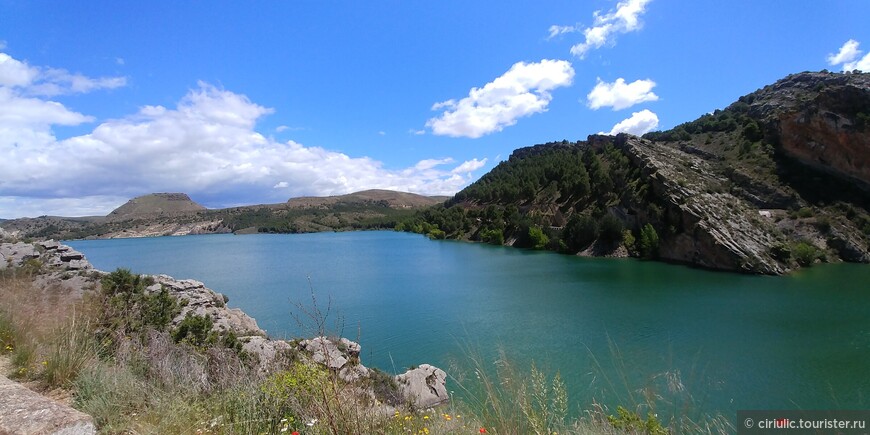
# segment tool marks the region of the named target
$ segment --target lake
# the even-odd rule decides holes
[[[691,410],[721,413],[732,418],[736,409],[870,409],[870,404],[870,305],[870,266],[843,264],[817,266],[785,277],[747,276],[630,259],[584,258],[479,244],[431,240],[419,235],[391,232],[348,232],[288,235],[214,235],[65,242],[84,253],[97,269],[130,268],[135,272],[196,279],[229,297],[229,306],[242,308],[274,337],[312,335],[311,323],[301,328],[293,316],[306,318],[294,305],[300,302],[310,310],[312,289],[321,312],[330,309],[327,325],[362,344],[362,363],[395,373],[422,363],[434,364],[453,374],[468,373],[468,348],[492,364],[501,348],[516,365],[527,367],[531,361],[551,375],[559,372],[567,384],[573,410],[588,407],[593,398],[608,405],[636,403],[643,388],[657,392],[680,408],[691,399]],[[668,375],[679,375],[685,391],[668,392]],[[455,382],[447,383],[450,390],[458,389]]]

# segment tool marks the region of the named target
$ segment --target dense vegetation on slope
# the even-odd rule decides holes
[[[452,238],[572,253],[656,257],[660,245],[662,258],[729,270],[775,273],[821,261],[870,261],[870,180],[866,173],[869,134],[866,119],[870,110],[870,74],[832,74],[823,72],[796,74],[744,97],[730,106],[663,132],[648,133],[644,138],[590,136],[587,141],[550,143],[516,150],[508,159],[442,206],[430,208],[399,224],[397,230],[419,232],[434,238]]]
[[[652,221],[657,223],[663,219],[663,212],[649,186],[641,177],[638,169],[633,167],[624,153],[610,145],[595,149],[584,142],[571,143],[563,141],[518,150],[478,181],[460,192],[448,203],[421,212],[414,218],[400,224],[396,229],[427,234],[434,238],[460,238],[496,244],[506,243],[520,247],[575,252],[588,248],[597,240],[599,250],[611,251],[623,241],[625,226],[624,211],[635,204],[644,210],[638,224],[640,229]],[[654,256],[654,249],[650,247],[643,254]]]

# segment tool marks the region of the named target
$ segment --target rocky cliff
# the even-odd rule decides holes
[[[594,135],[583,141],[549,143],[515,150],[508,159],[458,194],[443,207],[434,207],[399,225],[401,229],[424,233],[433,238],[455,238],[582,255],[631,255],[689,264],[712,269],[776,275],[824,261],[870,262],[870,87],[870,73],[838,74],[824,72],[796,74],[742,97],[736,103],[664,132],[649,133],[640,138],[624,135],[614,137]]]
[[[776,239],[772,220],[750,204],[729,192],[721,191],[721,186],[729,181],[715,170],[710,163],[698,156],[632,136],[620,135],[611,142],[628,156],[650,184],[658,197],[662,199],[675,227],[673,234],[663,233],[658,253],[660,258],[672,261],[698,265],[706,268],[766,274],[780,274],[789,270],[789,265],[776,260],[771,253],[781,242]]]
[[[771,134],[784,154],[812,167],[857,180],[866,188],[870,188],[870,115],[870,74],[865,73],[845,74],[821,72],[794,74],[743,98],[750,106],[750,115],[759,120]]]

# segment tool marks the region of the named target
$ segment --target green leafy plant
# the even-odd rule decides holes
[[[632,412],[621,406],[617,406],[617,416],[607,415],[608,422],[615,428],[626,433],[635,433],[649,435],[668,435],[669,431],[663,427],[661,423],[652,412],[648,413],[647,418],[643,419],[639,414]]]

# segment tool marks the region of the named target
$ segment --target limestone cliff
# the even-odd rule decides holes
[[[783,153],[813,167],[860,181],[866,188],[870,188],[870,116],[870,74],[864,73],[844,74],[822,72],[818,73],[803,73],[791,75],[744,98],[750,105],[750,115],[759,119],[768,130],[773,133]]]

